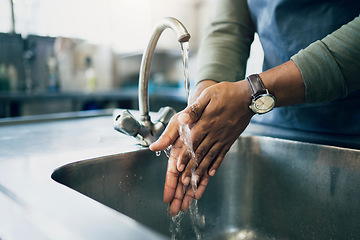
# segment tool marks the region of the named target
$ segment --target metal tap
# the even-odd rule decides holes
[[[176,19],[171,17],[167,17],[160,20],[156,23],[155,28],[149,42],[147,47],[144,52],[141,63],[139,78],[139,90],[138,95],[139,101],[140,121],[137,121],[133,115],[127,110],[126,110],[115,118],[114,127],[117,131],[137,138],[141,145],[148,146],[156,140],[162,133],[172,117],[176,112],[172,107],[164,107],[160,109],[158,113],[159,117],[155,123],[151,121],[149,113],[149,95],[148,91],[149,83],[149,76],[152,57],[154,53],[156,45],[160,36],[165,29],[170,28],[177,34],[177,40],[180,42],[186,42],[190,39],[190,35],[181,22]]]

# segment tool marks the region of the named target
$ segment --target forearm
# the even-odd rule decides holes
[[[305,103],[305,85],[300,71],[296,64],[291,60],[269,70],[268,70],[259,74],[265,86],[276,98],[276,107],[286,106],[296,104]]]
[[[360,17],[357,17],[351,22],[323,39],[312,44],[307,48],[302,50],[289,61],[281,65],[264,72],[260,74],[264,84],[277,99],[277,107],[307,102],[309,103],[324,102],[347,96],[350,93],[360,89],[360,74],[358,74],[360,67]],[[207,81],[195,91],[194,99],[207,87],[215,82]]]
[[[276,98],[276,107],[285,106],[294,104],[305,103],[305,87],[300,71],[294,62],[291,60],[283,64],[274,68],[268,70],[259,74],[265,86]],[[199,97],[202,91],[211,86],[217,83],[217,82],[210,80],[206,80],[199,83],[192,94],[191,103],[195,101],[197,97]],[[249,102],[250,104],[250,97]]]
[[[306,87],[306,101],[310,103],[325,102],[345,97],[350,93],[360,89],[360,76],[358,72],[360,68],[360,17],[358,17],[334,32],[330,34],[323,39],[315,42],[291,58],[296,64],[300,70]]]

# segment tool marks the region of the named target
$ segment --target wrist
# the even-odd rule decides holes
[[[196,100],[205,89],[215,84],[217,84],[217,82],[213,80],[204,80],[200,82],[199,82],[191,93],[190,100],[190,104],[194,103]]]
[[[256,114],[249,108],[250,101],[251,103],[252,95],[251,90],[247,80],[240,80],[242,81],[235,82],[235,83],[237,87],[238,96],[237,98],[239,103],[243,103],[241,105],[241,109],[250,116],[252,117],[252,116]]]

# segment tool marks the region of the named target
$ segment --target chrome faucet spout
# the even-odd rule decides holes
[[[149,84],[149,77],[152,58],[158,41],[163,31],[168,28],[172,29],[177,35],[177,39],[180,43],[189,41],[190,35],[182,23],[176,19],[171,17],[167,17],[160,20],[156,23],[155,28],[149,42],[147,47],[144,52],[142,57],[139,76],[139,87],[138,96],[139,100],[140,122],[139,122],[127,111],[116,117],[114,125],[115,129],[123,133],[133,136],[138,139],[141,145],[148,146],[158,138],[163,131],[173,115],[176,113],[174,109],[167,107],[161,108],[159,111],[159,115],[158,121],[152,124],[149,113],[149,94],[148,90]]]
[[[171,17],[167,17],[162,19],[158,21],[156,25],[147,47],[144,52],[142,59],[140,68],[139,81],[139,108],[141,115],[141,121],[147,124],[148,121],[150,121],[149,112],[149,98],[148,93],[149,77],[151,62],[155,49],[157,43],[160,36],[165,29],[169,28],[173,30],[177,34],[177,38],[179,42],[185,42],[190,39],[190,35],[182,23],[176,19]]]

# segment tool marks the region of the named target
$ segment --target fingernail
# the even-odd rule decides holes
[[[190,181],[190,177],[186,177],[183,182],[183,183],[185,186],[189,185]]]
[[[190,119],[190,116],[186,113],[181,113],[178,117],[179,122],[183,124],[187,124]]]
[[[210,175],[210,176],[214,176],[216,172],[216,170],[215,169],[211,170]]]
[[[156,146],[157,141],[154,142],[149,145],[150,150],[155,144]]]
[[[185,166],[186,165],[182,164],[178,167],[178,171],[182,172],[184,170]]]

